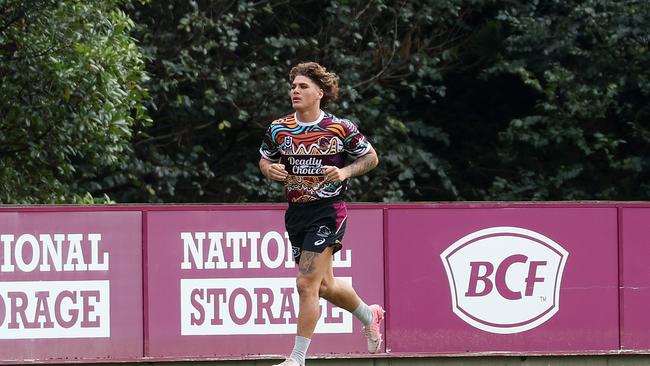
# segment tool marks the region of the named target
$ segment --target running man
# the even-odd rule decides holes
[[[295,113],[282,117],[272,122],[265,135],[260,149],[261,157],[259,164],[261,171],[267,178],[284,183],[289,206],[285,214],[285,224],[292,246],[293,254],[299,269],[296,282],[299,298],[299,311],[294,348],[288,358],[277,366],[304,366],[306,354],[317,322],[320,317],[319,298],[323,298],[335,305],[350,312],[363,323],[370,354],[377,352],[382,342],[380,327],[385,312],[380,305],[368,305],[363,302],[349,283],[333,277],[332,256],[342,248],[342,240],[346,226],[347,212],[343,198],[348,178],[365,174],[377,166],[378,162],[377,154],[366,138],[351,121],[339,118],[321,110],[321,106],[326,106],[338,97],[338,77],[317,63],[308,62],[297,65],[290,70],[291,102]],[[348,155],[355,160],[346,165]]]

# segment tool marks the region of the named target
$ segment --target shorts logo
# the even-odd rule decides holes
[[[327,238],[331,235],[331,231],[327,226],[323,225],[321,226],[320,226],[316,234],[317,236],[321,238],[322,239],[317,240],[314,242],[314,246],[319,246],[325,243],[326,238]]]
[[[331,231],[327,226],[323,225],[321,226],[320,226],[316,234],[318,236],[322,238],[327,238],[331,233]]]
[[[514,227],[492,227],[468,234],[451,245],[440,255],[446,270],[451,292],[453,312],[464,321],[472,326],[487,332],[502,334],[515,334],[532,329],[544,323],[559,311],[559,301],[562,276],[569,253],[557,243],[545,236],[530,230]]]
[[[301,249],[300,247],[292,246],[292,253],[294,258],[297,258],[301,253]]]

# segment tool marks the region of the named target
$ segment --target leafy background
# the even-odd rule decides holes
[[[645,200],[649,196],[650,118],[649,1],[538,1],[444,0],[432,1],[152,1],[0,0],[0,203],[201,202],[258,202],[282,200],[282,187],[263,178],[257,168],[259,140],[271,120],[290,111],[288,71],[295,62],[316,60],[341,76],[341,98],[328,110],[353,120],[371,140],[380,157],[380,166],[368,175],[352,179],[348,199],[358,201],[557,200]]]

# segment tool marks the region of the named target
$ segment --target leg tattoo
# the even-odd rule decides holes
[[[314,262],[319,253],[308,251],[302,251],[299,265],[299,269],[300,273],[305,274],[311,273],[315,271],[315,266]]]

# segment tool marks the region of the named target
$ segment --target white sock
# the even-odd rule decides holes
[[[358,307],[354,310],[352,314],[363,323],[364,326],[367,326],[372,323],[373,319],[374,319],[374,315],[372,311],[369,306],[362,301],[361,301]]]
[[[294,347],[290,356],[290,357],[296,361],[301,365],[305,365],[305,359],[308,348],[310,344],[310,338],[303,337],[299,336],[295,336],[295,342]]]

